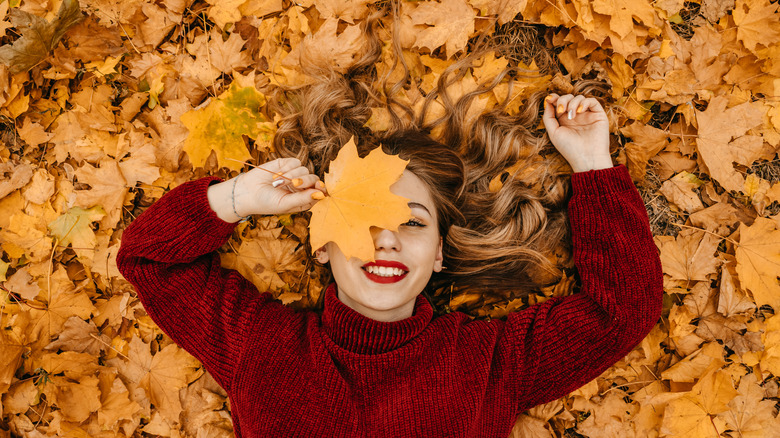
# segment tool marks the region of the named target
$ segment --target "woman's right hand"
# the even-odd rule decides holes
[[[264,164],[247,172],[240,174],[235,178],[211,186],[208,190],[209,204],[220,219],[230,222],[236,222],[245,216],[257,214],[262,215],[275,215],[303,211],[310,208],[325,195],[325,186],[316,175],[312,174],[295,158],[281,158]]]

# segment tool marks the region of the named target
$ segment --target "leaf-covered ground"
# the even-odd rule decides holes
[[[115,258],[123,230],[130,221],[170,188],[203,175],[233,176],[245,161],[265,157],[277,125],[262,93],[279,84],[298,86],[312,80],[299,68],[302,62],[348,68],[364,45],[360,23],[381,5],[360,0],[81,0],[3,0],[0,4],[0,234],[0,437],[230,436],[229,400],[197,362],[165,337],[144,312],[131,287],[117,272]],[[596,79],[608,84],[614,160],[627,166],[645,200],[664,270],[664,313],[659,323],[636,349],[594,381],[566,397],[521,414],[512,435],[520,437],[581,436],[771,437],[780,435],[778,386],[780,377],[780,241],[780,16],[776,0],[594,0],[503,1],[499,0],[400,1],[400,37],[416,86],[404,91],[411,105],[432,89],[443,70],[464,55],[479,34],[516,46],[489,58],[450,87],[455,97],[472,90],[509,64],[539,71],[536,76],[521,80],[508,111],[515,112],[536,89],[567,93],[578,79]],[[303,256],[307,225],[304,215],[258,218],[240,226],[224,250],[223,265],[238,269],[261,289],[271,289],[286,305],[310,307],[322,289],[321,274]],[[543,294],[523,300],[497,300],[476,294],[456,293],[446,304],[479,317],[500,317],[523,305],[572,290],[570,276]],[[475,100],[472,116],[492,107],[507,91],[499,85],[494,96]],[[368,126],[381,130],[387,116],[377,110]]]

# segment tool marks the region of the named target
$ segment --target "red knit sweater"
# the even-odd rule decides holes
[[[229,237],[235,225],[221,221],[209,207],[206,191],[215,178],[205,178],[184,184],[169,192],[137,218],[125,231],[117,260],[120,271],[134,286],[149,316],[179,345],[199,359],[230,396],[236,437],[507,437],[519,412],[563,396],[593,379],[635,347],[656,323],[661,310],[662,270],[644,205],[623,164],[612,168],[572,174],[573,195],[568,206],[576,265],[583,284],[582,290],[565,298],[554,298],[509,315],[506,320],[472,320],[459,311],[432,319],[432,307],[422,295],[418,296],[412,317],[396,322],[379,322],[363,316],[338,301],[334,285],[327,289],[323,313],[292,311],[258,290],[237,272],[221,269],[217,250]]]

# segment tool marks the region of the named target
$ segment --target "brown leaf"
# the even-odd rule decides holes
[[[764,109],[762,104],[748,102],[726,109],[728,101],[727,97],[716,97],[711,101],[706,111],[696,111],[696,116],[699,126],[697,148],[712,177],[726,190],[742,191],[744,184],[744,179],[739,173],[734,171],[732,162],[736,161],[747,166],[751,165],[760,155],[764,142],[758,137],[743,137],[747,131],[759,125],[763,122]]]
[[[9,70],[13,73],[17,73],[28,70],[43,60],[58,43],[63,34],[71,27],[81,21],[84,17],[81,12],[77,0],[62,0],[57,16],[51,23],[37,16],[16,8],[9,13],[12,23],[18,30],[22,36],[11,45],[0,46],[0,62],[9,66]]]
[[[67,319],[56,341],[52,342],[44,348],[50,350],[63,349],[68,351],[84,353],[97,357],[102,351],[109,347],[111,339],[107,336],[99,333],[94,322],[90,320],[87,322],[75,316],[73,316]]]
[[[0,182],[0,199],[6,196],[15,190],[25,186],[29,182],[33,175],[33,171],[32,166],[26,163],[21,163],[15,164],[11,162],[4,163],[0,163],[0,175],[2,175],[2,179]],[[10,177],[6,176],[10,173]]]
[[[710,234],[690,229],[683,229],[676,238],[669,236],[657,236],[655,241],[660,242],[660,256],[664,273],[674,279],[685,280],[708,280],[709,276],[717,272],[718,262],[714,256],[720,240]]]

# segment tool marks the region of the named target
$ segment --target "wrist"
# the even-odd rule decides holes
[[[236,178],[208,186],[207,195],[209,205],[216,216],[225,222],[232,223],[238,222],[244,218],[240,216],[234,210],[234,187]]]
[[[607,156],[608,157],[595,158],[591,160],[585,161],[578,163],[570,163],[571,167],[575,173],[586,172],[591,170],[595,170],[606,169],[614,167],[611,157]]]

